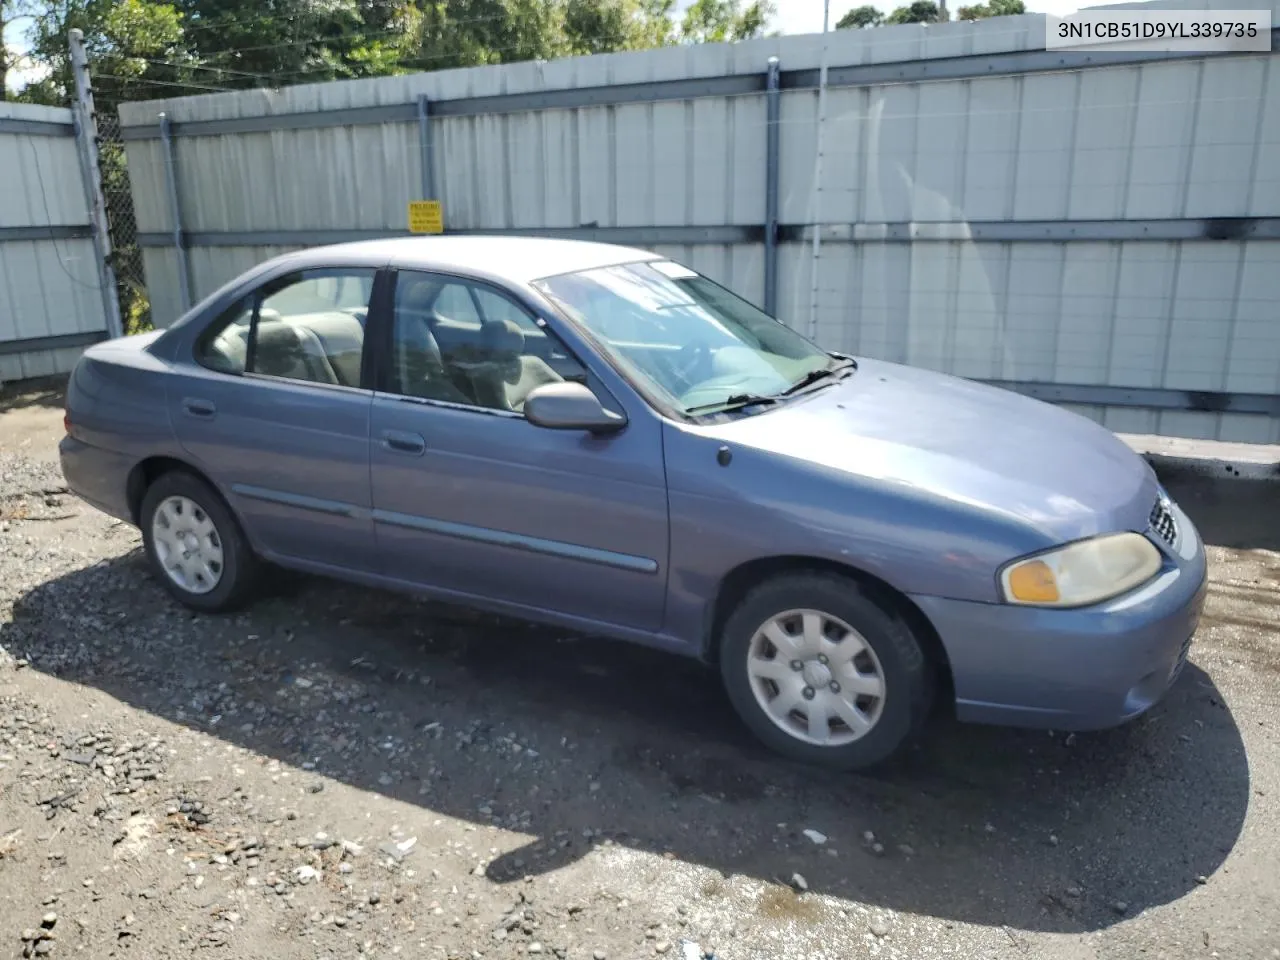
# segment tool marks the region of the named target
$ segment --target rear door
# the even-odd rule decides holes
[[[373,392],[363,382],[366,316],[378,273],[372,268],[351,268],[299,271],[271,281],[241,299],[212,323],[196,343],[192,362],[182,365],[167,394],[171,418],[184,451],[219,485],[259,545],[279,556],[340,569],[371,570],[375,567],[369,474],[369,420]]]

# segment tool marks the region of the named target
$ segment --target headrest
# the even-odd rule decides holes
[[[505,361],[516,359],[524,353],[524,334],[514,322],[506,320],[497,320],[484,323],[481,330],[481,342],[486,353],[492,360]]]
[[[416,280],[409,283],[398,296],[400,308],[422,313],[427,313],[433,303],[438,290],[439,284],[428,280]]]
[[[442,355],[440,347],[427,322],[424,318],[412,316],[397,317],[397,338],[404,348],[423,354],[428,362],[436,366],[442,364]]]

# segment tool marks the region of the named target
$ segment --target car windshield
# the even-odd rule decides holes
[[[669,405],[687,414],[709,413],[755,402],[771,402],[849,362],[832,357],[795,332],[726,289],[687,268],[670,261],[650,261],[618,265],[552,277],[534,284],[590,333],[616,363]]]

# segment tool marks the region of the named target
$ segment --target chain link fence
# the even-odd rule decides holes
[[[115,273],[118,299],[123,327],[126,335],[152,329],[151,314],[130,184],[129,172],[118,117],[113,113],[101,113],[96,117],[101,178],[112,248],[112,263]]]

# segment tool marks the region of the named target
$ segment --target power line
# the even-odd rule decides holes
[[[378,31],[348,31],[332,36],[320,36],[313,40],[283,41],[239,47],[209,53],[207,57],[212,58],[303,46],[332,44],[347,40],[371,40],[397,36],[412,39],[421,39],[422,29],[401,27]],[[983,32],[983,42],[989,42],[1000,37],[1025,37],[1026,27],[1017,29]],[[919,37],[906,37],[889,42],[878,42],[876,46],[882,49],[898,46],[918,48],[921,42]],[[460,19],[432,25],[448,27],[469,22],[506,21],[504,17],[491,16]],[[325,64],[317,67],[269,75],[268,79],[283,76],[301,76],[333,69]],[[407,63],[427,63],[458,56],[457,52],[444,52],[437,54],[407,59]],[[525,48],[523,44],[496,48],[492,47],[484,48],[491,53],[508,53]],[[478,63],[465,66],[481,66],[489,64]],[[294,22],[302,18],[293,17]]]
[[[340,56],[335,63],[317,64],[306,68],[268,73],[260,73],[220,67],[208,61],[201,64],[195,64],[138,57],[133,59],[139,59],[151,64],[178,69],[194,69],[235,74],[246,78],[263,80],[269,83],[285,78],[302,77],[326,73],[339,72],[359,66],[342,60]],[[426,66],[457,57],[457,52],[449,51],[433,54],[400,58],[394,63],[398,67]],[[223,51],[209,56],[233,55],[247,52],[299,47],[299,44],[285,42]],[[486,47],[486,51],[493,54],[520,52],[528,49],[522,43],[503,47]],[[494,65],[492,64],[476,63],[472,64],[460,64],[461,67]],[[366,75],[350,79],[366,79],[376,75]],[[326,38],[325,42],[333,42],[336,38]],[[363,34],[364,38],[377,35]],[[525,60],[505,62],[529,62]],[[528,60],[537,59],[529,56]]]
[[[224,29],[228,26],[247,24],[253,25],[298,24],[304,21],[315,23],[326,22],[336,22],[341,19],[351,19],[322,14],[297,13],[268,16],[255,16],[228,18],[219,18],[215,21],[205,22],[201,20],[189,25],[183,24],[184,34]],[[433,16],[429,18],[424,14],[420,21],[435,26],[448,26],[492,22],[508,23],[511,18],[505,14],[491,14],[480,16],[456,18],[437,18]]]
[[[367,32],[359,31],[354,31],[334,36],[319,38],[313,41],[289,41],[235,48],[210,54],[212,56],[231,54],[238,54],[291,47],[296,47],[312,43],[329,43],[349,39],[370,39],[397,35],[404,36],[408,31],[398,29],[392,30]]]
[[[237,92],[236,88],[221,86],[216,86],[192,82],[180,82],[160,80],[147,77],[122,77],[118,75],[93,71],[90,76],[95,79],[113,80],[122,84],[139,83],[186,89],[199,89],[214,92]]]
[[[189,63],[170,61],[145,57],[135,56],[128,59],[137,60],[150,64],[164,66],[181,70],[197,70],[210,71],[241,76],[256,79],[270,79],[271,75],[238,70],[226,67],[210,66],[200,63]]]

